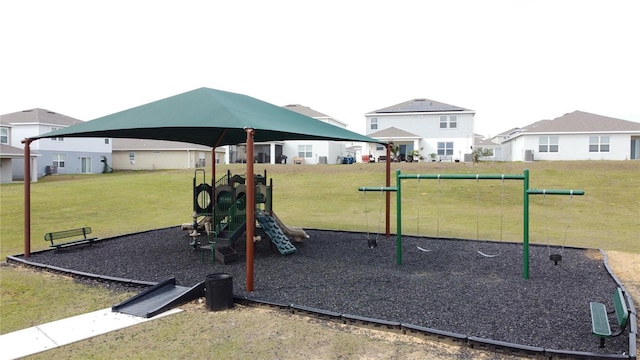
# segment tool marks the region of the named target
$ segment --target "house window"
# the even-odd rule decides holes
[[[452,156],[453,154],[453,142],[438,142],[438,149],[437,151],[439,156]]]
[[[384,145],[380,144],[376,144],[376,149],[377,151],[381,151],[385,150],[385,149]]]
[[[62,137],[52,137],[51,140],[54,141],[62,141],[65,139]],[[61,128],[52,127],[51,130],[52,131],[60,130]]]
[[[107,145],[110,143],[110,139],[109,138],[105,138],[104,142],[106,146]]]
[[[130,152],[129,155],[129,161],[131,165],[135,164],[135,152]]]
[[[10,129],[2,127],[4,128],[0,128],[0,143],[4,144],[8,144],[9,142],[9,130]]]
[[[305,158],[312,158],[312,145],[298,145],[298,157]]]
[[[440,128],[443,129],[450,128],[452,129],[457,128],[457,116],[453,115],[448,116],[446,115],[441,115],[440,118]]]
[[[457,116],[453,116],[453,115],[449,117],[449,127],[452,128],[457,128]]]
[[[66,155],[64,154],[56,154],[54,155],[53,156],[53,165],[54,167],[63,168],[65,167],[65,161]]]
[[[559,144],[558,137],[556,136],[543,136],[539,137],[539,152],[558,152],[559,148]]]
[[[590,136],[589,141],[589,152],[609,152],[610,148],[610,140],[609,136]]]
[[[378,119],[376,118],[371,118],[370,127],[371,130],[377,130],[378,128]]]

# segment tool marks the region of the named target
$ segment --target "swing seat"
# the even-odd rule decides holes
[[[558,265],[558,262],[562,260],[562,255],[560,254],[551,254],[549,257],[551,261],[554,261],[554,264],[557,265]]]
[[[375,239],[368,239],[368,246],[371,250],[372,249],[377,247],[377,240]]]
[[[483,256],[489,258],[491,258],[496,257],[500,255],[500,253],[493,254],[489,254],[481,251],[479,250],[477,250],[477,254],[478,253]]]

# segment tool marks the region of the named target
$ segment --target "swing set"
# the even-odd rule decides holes
[[[523,279],[529,279],[529,199],[530,195],[542,195],[546,198],[547,195],[557,195],[570,196],[572,201],[573,196],[579,196],[584,195],[584,190],[542,189],[529,189],[529,170],[525,169],[522,174],[401,174],[400,170],[396,170],[396,187],[359,187],[358,190],[364,192],[396,192],[396,213],[397,219],[396,224],[397,228],[396,237],[396,253],[397,265],[402,265],[402,191],[401,180],[406,179],[436,179],[439,183],[441,179],[460,180],[476,180],[478,185],[480,180],[502,180],[503,184],[502,191],[502,203],[504,200],[504,180],[514,180],[523,181]],[[550,254],[550,260],[555,262],[555,264],[562,260],[562,254]],[[371,249],[377,245],[377,234],[375,240],[371,240],[367,231],[368,244]],[[500,254],[488,254],[478,250],[478,253],[486,257],[494,257]],[[477,234],[478,232],[479,220],[477,220]],[[385,209],[389,214],[389,206]],[[425,249],[419,249],[423,251],[429,251]],[[565,239],[567,230],[565,229]]]

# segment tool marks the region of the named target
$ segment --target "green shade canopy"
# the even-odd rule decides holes
[[[248,96],[209,88],[201,88],[194,90],[126,110],[31,138],[32,140],[55,137],[91,137],[153,139],[177,141],[203,145],[212,147],[237,144],[246,142],[246,128],[255,129],[255,142],[298,140],[321,140],[352,141],[372,143],[382,143],[381,141],[341,128]]]

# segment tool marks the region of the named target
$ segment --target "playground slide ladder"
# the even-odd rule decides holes
[[[246,214],[246,198],[244,196],[229,205],[224,205],[229,207],[223,211],[217,211],[213,214],[223,214],[220,216],[215,216],[214,221],[214,227],[219,233],[218,239],[227,238],[230,246],[234,247],[235,241],[245,232]]]
[[[288,237],[284,234],[281,228],[277,225],[276,221],[273,217],[260,212],[256,216],[257,221],[262,227],[265,232],[271,239],[272,243],[274,243],[278,249],[281,254],[286,255],[291,254],[296,252],[296,249],[290,241]]]

